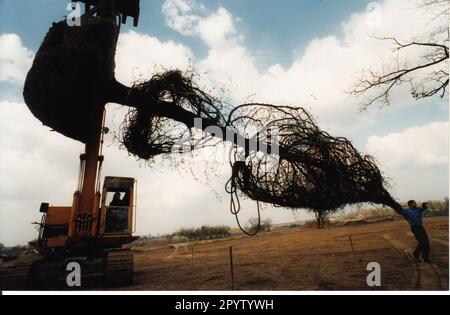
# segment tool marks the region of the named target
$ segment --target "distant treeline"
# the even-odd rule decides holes
[[[429,207],[428,210],[423,213],[424,218],[425,217],[433,217],[444,216],[448,216],[449,208],[449,201],[447,197],[445,200],[437,200],[429,201],[428,203]]]
[[[272,229],[273,224],[272,223],[272,219],[270,218],[263,220],[259,222],[258,218],[250,218],[246,227],[246,230],[250,233],[255,233],[256,231],[261,232],[270,232]]]
[[[443,217],[448,216],[449,213],[447,208],[447,210],[439,210],[425,211],[423,215],[425,217]]]
[[[228,226],[208,226],[206,225],[198,228],[183,228],[172,234],[162,235],[147,235],[141,236],[138,242],[155,241],[183,241],[187,240],[191,241],[198,240],[207,240],[231,237],[234,234],[239,234],[240,231],[236,228],[234,229]],[[251,218],[245,228],[247,231],[252,233],[257,230],[260,232],[270,232],[272,228],[272,220],[270,219],[263,220],[259,223],[257,218]]]
[[[431,211],[443,211],[448,213],[449,207],[449,200],[447,199],[443,200],[438,200],[428,201],[428,206],[429,206],[428,210]]]
[[[175,233],[175,236],[182,238],[185,238],[189,240],[206,240],[211,239],[226,238],[231,236],[231,228],[227,226],[203,226],[199,228],[184,228]]]
[[[29,247],[30,246],[24,245],[19,245],[8,247],[1,243],[0,244],[0,255],[11,256],[19,256],[22,252],[26,251]]]

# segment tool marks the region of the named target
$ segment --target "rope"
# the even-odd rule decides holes
[[[239,219],[239,214],[242,209],[239,197],[237,192],[238,190],[236,185],[234,181],[235,172],[233,166],[233,174],[226,184],[225,187],[226,192],[230,194],[230,211],[235,217],[238,226],[241,231],[248,236],[253,236],[257,235],[260,230],[261,224],[260,202],[256,200],[257,208],[257,217],[258,219],[257,228],[252,232],[247,231],[242,225]]]

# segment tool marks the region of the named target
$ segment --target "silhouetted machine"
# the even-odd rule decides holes
[[[133,282],[133,255],[131,250],[121,247],[139,238],[133,235],[136,200],[136,181],[132,178],[106,177],[101,188],[100,173],[103,158],[101,150],[105,129],[103,125],[104,119],[104,103],[88,115],[89,121],[80,128],[89,128],[85,141],[85,153],[80,156],[80,172],[78,188],[73,197],[72,205],[67,207],[51,206],[47,203],[42,203],[40,210],[43,214],[42,220],[39,224],[39,235],[37,240],[29,242],[40,255],[27,255],[16,260],[0,265],[0,289],[24,289],[34,285],[38,287],[51,287],[56,284],[65,284],[68,262],[77,262],[81,268],[82,283],[92,278],[103,278],[109,285],[127,285]],[[133,18],[136,27],[139,16],[139,0],[115,0],[114,18],[121,18],[116,24],[125,23],[128,16]],[[84,0],[87,10],[91,10],[91,6],[97,6],[106,1],[94,0]]]

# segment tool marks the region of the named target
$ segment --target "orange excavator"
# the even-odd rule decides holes
[[[131,250],[123,247],[139,238],[133,235],[135,225],[136,201],[136,182],[133,178],[119,177],[106,177],[102,186],[100,182],[101,178],[101,168],[104,158],[102,154],[103,137],[108,130],[104,126],[105,106],[102,110],[94,111],[90,118],[94,123],[85,142],[85,153],[80,155],[80,170],[78,187],[73,196],[72,206],[51,206],[47,203],[42,203],[39,210],[43,214],[41,222],[37,223],[39,232],[38,238],[30,243],[35,252],[21,256],[17,259],[0,265],[0,290],[12,289],[49,288],[65,286],[68,272],[67,267],[69,263],[76,262],[80,267],[81,284],[85,284],[94,279],[96,285],[99,279],[106,281],[106,285],[117,286],[130,285],[133,281],[133,255]],[[136,27],[139,16],[139,0],[128,1],[118,1],[117,13],[121,16],[121,22],[125,23],[128,16],[133,18]],[[83,1],[88,7],[98,5],[96,0]]]

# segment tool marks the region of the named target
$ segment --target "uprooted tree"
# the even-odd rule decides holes
[[[115,66],[114,59],[119,30],[114,20],[85,14],[80,27],[70,27],[64,22],[55,23],[48,33],[36,56],[25,83],[24,98],[30,110],[44,124],[66,136],[82,142],[87,141],[96,123],[95,117],[103,111],[106,103],[117,103],[131,108],[122,126],[120,141],[127,150],[137,158],[152,162],[155,157],[172,153],[180,143],[188,144],[191,149],[200,149],[209,145],[214,141],[231,141],[233,146],[232,176],[225,189],[232,195],[231,209],[236,215],[241,207],[237,195],[242,194],[256,201],[293,209],[304,208],[322,212],[338,208],[346,204],[369,202],[384,204],[394,208],[400,207],[385,188],[385,182],[374,160],[369,156],[360,154],[347,139],[332,136],[320,129],[306,110],[300,107],[277,106],[269,104],[247,104],[231,107],[203,91],[194,83],[192,76],[176,71],[170,71],[156,75],[147,82],[128,87],[116,81],[114,74]],[[199,128],[208,133],[209,127],[222,132],[211,132],[195,143],[191,136],[193,128]],[[277,156],[259,153],[264,146],[268,153],[273,151],[270,130],[277,130]],[[269,130],[269,137],[260,136],[260,130]],[[231,139],[224,137],[230,133],[234,134]],[[201,128],[195,123],[201,120]]]

